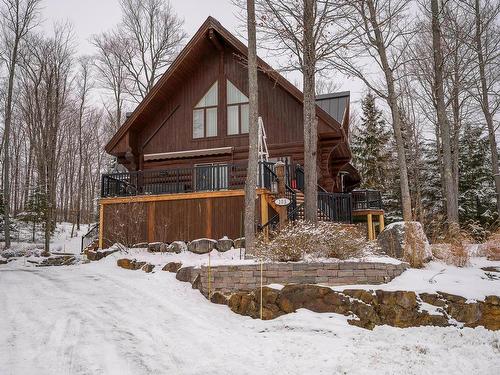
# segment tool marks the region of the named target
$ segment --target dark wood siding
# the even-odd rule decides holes
[[[244,206],[244,197],[242,192],[241,195],[221,197],[207,197],[200,199],[155,200],[152,196],[149,201],[105,204],[103,210],[104,221],[103,228],[103,239],[106,248],[115,242],[126,242],[130,245],[142,242],[171,242],[177,240],[189,241],[199,238],[209,238],[218,239],[224,236],[234,239],[241,236],[242,226],[242,214]],[[260,216],[257,209],[257,219]]]
[[[222,50],[217,49],[207,35],[197,47],[195,56],[190,57],[172,85],[168,90],[168,94],[159,95],[155,100],[155,111],[150,111],[140,118],[145,122],[140,124],[133,133],[128,133],[129,139],[121,142],[115,147],[114,154],[120,157],[118,161],[130,169],[157,169],[173,167],[190,167],[195,164],[211,162],[233,162],[246,161],[248,157],[248,134],[227,136],[226,100],[225,95],[227,78],[248,97],[247,69],[244,61],[233,48],[221,41]],[[304,156],[302,103],[274,81],[265,72],[259,71],[259,113],[263,120],[267,135],[267,140],[271,158],[284,157],[291,157],[293,163],[303,164]],[[218,124],[218,133],[216,137],[193,139],[192,128],[193,108],[217,79],[219,83]],[[336,145],[343,142],[340,129],[334,130],[319,117],[318,163],[319,167],[319,179],[329,191],[332,186],[331,168],[328,163],[332,149],[335,155],[342,151]],[[141,155],[170,152],[223,147],[232,146],[234,151],[229,155],[171,160],[142,162]],[[135,157],[124,158],[128,146]]]

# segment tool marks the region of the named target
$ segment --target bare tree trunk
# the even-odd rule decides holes
[[[304,135],[304,170],[305,186],[304,190],[305,216],[305,220],[315,223],[317,222],[317,137],[317,126],[315,96],[316,49],[314,35],[315,9],[316,5],[314,0],[304,0],[304,14],[303,57],[303,88],[304,92],[303,109]]]
[[[11,53],[8,76],[8,82],[6,103],[5,112],[4,139],[4,155],[3,188],[4,210],[4,226],[5,248],[7,249],[11,247],[10,228],[10,151],[10,137],[12,117],[12,109],[13,89],[16,65],[17,65],[19,41],[19,37],[16,35],[14,42],[13,49]]]
[[[370,22],[372,26],[375,37],[375,41],[387,84],[387,101],[391,111],[392,121],[397,151],[400,176],[400,183],[402,204],[403,220],[408,221],[412,220],[411,197],[409,187],[408,174],[401,123],[401,118],[397,100],[397,96],[395,88],[393,71],[390,68],[385,45],[378,21],[376,17],[376,11],[373,0],[368,0],[367,3],[370,14]]]
[[[444,97],[443,72],[443,60],[441,42],[441,27],[439,19],[439,7],[438,0],[431,0],[432,34],[432,43],[434,62],[434,88],[437,105],[437,117],[438,125],[441,130],[441,138],[443,149],[443,168],[446,199],[446,213],[450,234],[456,234],[460,227],[458,221],[458,198],[455,192],[453,178],[453,162],[451,152],[450,125],[446,112],[446,107]]]
[[[498,150],[493,119],[493,115],[490,109],[489,101],[488,88],[485,70],[485,61],[483,51],[483,42],[481,36],[481,23],[480,4],[479,0],[475,0],[474,6],[475,16],[475,38],[476,50],[478,61],[479,75],[481,87],[480,100],[482,110],[486,121],[491,155],[492,171],[494,177],[497,203],[497,211],[500,216],[500,176],[498,156]]]
[[[248,67],[249,89],[249,144],[248,165],[245,186],[245,241],[246,251],[253,253],[255,246],[255,208],[256,204],[255,200],[257,183],[258,163],[258,74],[257,67],[256,34],[255,5],[254,0],[247,0],[247,18],[248,40]]]

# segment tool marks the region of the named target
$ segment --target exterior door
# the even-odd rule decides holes
[[[224,190],[229,188],[229,166],[226,164],[200,164],[195,166],[195,191],[209,191]]]

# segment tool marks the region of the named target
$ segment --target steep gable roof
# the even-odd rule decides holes
[[[183,67],[191,63],[195,64],[197,53],[197,48],[212,30],[240,54],[247,58],[248,48],[244,44],[226,29],[214,17],[208,17],[192,38],[180,53],[164,74],[153,87],[143,100],[126,120],[106,145],[105,149],[109,154],[127,132],[136,129],[148,121],[148,109],[161,105],[161,100],[168,96],[169,86],[173,87],[181,82],[184,76],[181,71]],[[303,93],[279,73],[258,57],[258,65],[276,84],[280,86],[301,103],[303,103]],[[334,131],[340,132],[345,139],[345,134],[341,125],[338,121],[317,105],[316,110],[317,116],[321,119]]]

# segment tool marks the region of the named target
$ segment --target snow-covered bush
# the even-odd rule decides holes
[[[314,224],[302,221],[289,224],[280,231],[271,234],[271,240],[267,243],[261,235],[257,243],[257,253],[265,258],[274,261],[298,261],[307,258],[329,258],[344,259],[361,256],[367,244],[365,237],[358,227],[351,225],[344,225],[335,223],[321,222]]]
[[[1,256],[5,258],[30,257],[33,256],[39,257],[42,250],[38,248],[36,244],[28,243],[21,243],[19,244],[15,244],[9,249],[0,251]]]

